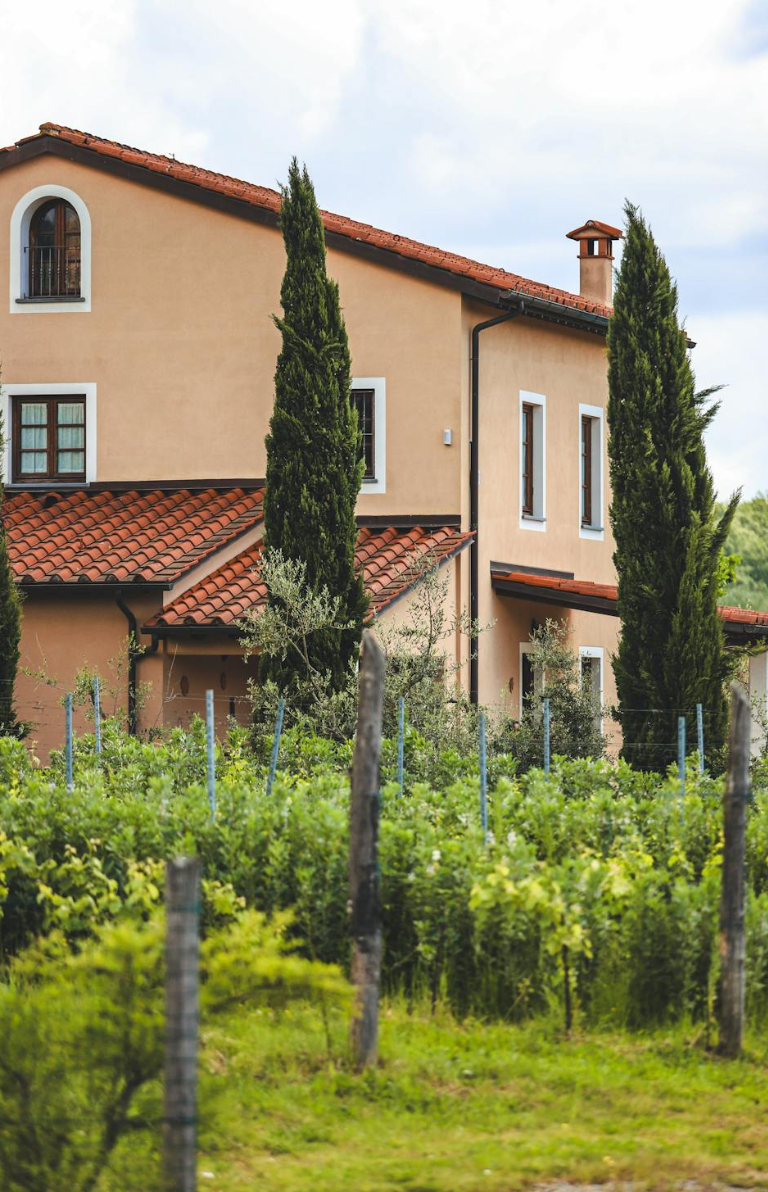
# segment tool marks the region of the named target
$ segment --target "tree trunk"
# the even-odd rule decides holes
[[[724,798],[724,833],[720,920],[720,1053],[733,1059],[741,1053],[744,1015],[745,947],[744,914],[745,890],[745,839],[746,807],[749,791],[750,732],[751,718],[749,703],[741,688],[733,683],[732,690],[728,773]]]
[[[357,732],[353,759],[350,822],[350,902],[353,947],[352,960],[352,979],[355,991],[351,1027],[351,1045],[356,1066],[361,1067],[376,1064],[378,1043],[378,1012],[382,937],[378,861],[379,787],[379,764],[381,744],[383,691],[385,670],[384,657],[373,633],[367,630],[363,637],[359,684]]]

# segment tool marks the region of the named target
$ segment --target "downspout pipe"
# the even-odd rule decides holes
[[[137,701],[137,667],[139,658],[148,653],[156,653],[159,646],[159,639],[157,635],[152,634],[152,645],[148,648],[137,649],[138,641],[138,628],[136,616],[124,600],[122,591],[118,591],[116,595],[116,605],[126,618],[128,629],[128,678],[127,701],[127,727],[129,735],[136,736],[138,728]]]
[[[480,334],[487,329],[508,321],[524,313],[524,301],[518,300],[517,305],[490,319],[477,324],[472,328],[471,339],[471,432],[470,455],[470,529],[474,535],[470,545],[470,618],[473,624],[478,620],[479,606],[479,488],[480,479],[479,420]],[[473,636],[470,642],[471,649],[470,664],[470,701],[477,706],[479,698],[479,637]]]

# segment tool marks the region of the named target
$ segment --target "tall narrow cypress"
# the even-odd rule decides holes
[[[324,587],[341,601],[340,620],[351,623],[349,628],[323,630],[309,643],[312,666],[331,675],[331,687],[338,690],[345,680],[350,660],[358,653],[367,603],[362,579],[355,569],[356,526],[355,507],[363,472],[357,413],[350,399],[350,354],[337,283],[327,276],[324,231],[308,171],[292,159],[287,187],[283,188],[280,218],[286,252],[286,266],[281,289],[282,318],[274,318],[283,338],[275,375],[275,404],[266,441],[265,547],[281,550],[284,558],[305,563],[308,586],[318,592]],[[288,657],[283,663],[263,659],[262,677],[271,677],[284,688],[303,673],[301,659]]]
[[[19,658],[19,644],[21,633],[21,601],[9,560],[5,527],[2,518],[2,507],[4,495],[3,477],[0,471],[0,735],[18,734],[20,727],[16,717],[14,703],[14,688]],[[5,446],[3,421],[0,414],[0,459],[3,455]]]
[[[703,436],[718,407],[708,402],[712,390],[697,394],[685,334],[678,320],[677,289],[646,222],[636,208],[628,203],[626,239],[608,334],[609,384],[609,451],[612,494],[611,521],[616,547],[614,557],[618,578],[619,645],[613,663],[618,695],[618,714],[624,740],[623,756],[637,766],[658,769],[674,759],[678,715],[694,716],[697,702],[703,704],[707,752],[713,762],[722,751],[728,727],[724,682],[731,668],[717,607],[719,568],[722,548],[739,499],[735,493],[719,520],[716,516],[712,477],[707,464]]]

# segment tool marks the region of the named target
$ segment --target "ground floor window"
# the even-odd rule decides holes
[[[586,689],[592,696],[594,703],[596,724],[598,731],[602,731],[603,674],[603,648],[599,647],[582,646],[579,650],[580,677],[582,690]]]
[[[526,711],[537,707],[543,688],[544,677],[541,671],[537,671],[533,664],[533,653],[536,647],[529,641],[520,644],[520,685],[519,713],[521,717]]]

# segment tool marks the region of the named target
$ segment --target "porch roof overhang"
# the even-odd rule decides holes
[[[617,586],[576,579],[573,573],[528,568],[521,565],[491,562],[491,581],[493,590],[500,595],[560,607],[618,617]],[[719,605],[719,611],[730,644],[745,644],[750,641],[768,642],[768,612],[744,609],[728,605]]]

